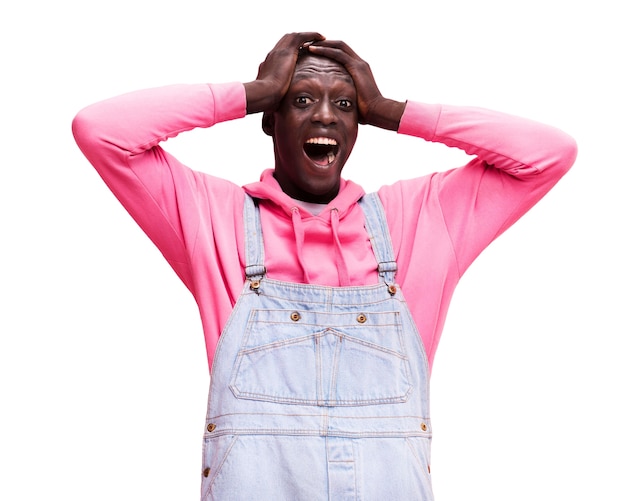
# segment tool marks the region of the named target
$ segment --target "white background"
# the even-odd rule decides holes
[[[437,501],[480,500],[625,500],[624,322],[624,134],[625,98],[623,17],[615,1],[531,0],[520,2],[473,0],[342,2],[338,0],[242,2],[131,0],[42,2],[5,2],[0,9],[0,135],[1,147],[0,192],[1,241],[0,254],[0,500],[198,500],[201,445],[208,374],[200,323],[194,301],[159,254],[109,192],[76,147],[69,128],[74,114],[86,104],[127,91],[172,83],[248,81],[275,42],[286,32],[317,30],[332,39],[342,38],[370,63],[382,92],[392,98],[488,107],[540,120],[564,129],[579,141],[579,157],[573,169],[551,193],[479,258],[458,286],[432,373],[432,409],[434,428],[432,471]],[[170,140],[166,146],[188,165],[244,183],[256,180],[261,170],[272,166],[271,141],[261,133],[259,115]],[[465,154],[384,131],[364,128],[344,174],[371,190],[384,183],[466,163]]]

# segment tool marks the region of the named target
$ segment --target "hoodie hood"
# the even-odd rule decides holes
[[[303,213],[303,217],[312,215],[296,200],[287,195],[273,176],[274,169],[266,169],[261,176],[260,181],[243,186],[244,191],[254,198],[270,201],[278,206],[290,217],[294,207],[296,207]],[[365,193],[362,187],[352,181],[341,179],[339,193],[327,206],[318,217],[323,217],[329,210],[337,210],[341,220],[350,209]]]
[[[282,219],[291,221],[297,261],[301,270],[303,283],[313,283],[308,271],[313,266],[319,266],[319,263],[307,262],[306,256],[312,254],[305,251],[305,246],[311,243],[318,251],[323,242],[330,244],[322,247],[334,253],[334,262],[337,269],[339,286],[350,286],[350,276],[348,268],[348,256],[345,248],[354,239],[350,235],[355,232],[354,223],[359,220],[361,228],[356,228],[357,232],[362,230],[363,217],[361,211],[354,211],[357,203],[365,193],[362,187],[350,181],[341,179],[339,194],[317,215],[310,214],[298,201],[285,194],[273,175],[274,169],[268,169],[262,173],[260,181],[246,185],[242,188],[248,195],[266,202],[260,205],[263,209]],[[270,248],[269,243],[272,233],[266,231],[266,245]],[[346,223],[350,228],[339,228]],[[344,239],[350,240],[344,243]]]

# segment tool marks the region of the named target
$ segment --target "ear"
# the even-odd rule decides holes
[[[262,128],[266,135],[273,137],[274,133],[274,114],[271,112],[264,112],[262,118]]]

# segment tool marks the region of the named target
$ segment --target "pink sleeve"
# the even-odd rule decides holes
[[[217,123],[245,116],[245,91],[241,83],[214,85],[202,84],[170,86],[133,92],[91,105],[78,113],[73,122],[72,127],[77,144],[121,203],[158,247],[186,285],[193,288],[189,263],[202,212],[199,208],[199,199],[219,196],[220,189],[224,198],[233,198],[236,188],[229,183],[188,169],[161,148],[159,143],[184,131],[199,127],[209,127]]]
[[[459,148],[476,157],[464,167],[437,174],[431,180],[455,253],[461,275],[484,248],[518,219],[543,197],[569,169],[576,158],[577,146],[571,137],[558,129],[533,121],[481,108],[457,107],[408,102],[398,132]]]

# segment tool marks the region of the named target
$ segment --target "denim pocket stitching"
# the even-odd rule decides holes
[[[374,312],[369,314],[381,320],[370,327],[339,322],[342,327],[322,326],[312,323],[276,322],[266,321],[264,316],[255,311],[249,317],[244,337],[236,357],[230,383],[231,390],[237,398],[279,403],[321,406],[357,406],[405,402],[413,389],[404,340],[404,336],[399,312]],[[375,354],[384,355],[380,360],[395,360],[394,381],[397,385],[397,394],[377,395],[370,398],[363,392],[357,394],[352,398],[337,399],[335,394],[337,378],[341,376],[341,351],[338,344],[331,346],[333,341],[329,342],[324,354],[318,345],[329,335],[337,337],[335,343],[349,342]],[[307,388],[302,387],[309,394],[288,393],[280,395],[280,383],[271,389],[264,385],[262,378],[263,374],[254,378],[255,383],[262,382],[256,389],[250,388],[243,375],[258,362],[258,357],[254,360],[254,355],[262,356],[263,352],[281,362],[279,352],[288,347],[295,347],[299,345],[304,348],[303,359],[315,373],[309,375],[313,384]],[[254,346],[254,330],[260,324],[265,325],[266,330],[272,324],[283,330],[285,338]],[[397,343],[396,349],[358,337],[354,333],[364,329],[373,329],[382,336],[393,331],[393,342]],[[326,396],[322,387],[326,371],[329,371],[326,382],[330,390]],[[291,310],[271,310],[279,316],[292,312]],[[328,316],[327,312],[308,311],[313,315]],[[340,313],[343,318],[351,317],[352,313]],[[292,376],[303,371],[287,371]],[[316,331],[307,330],[310,326],[319,327]],[[288,354],[283,356],[282,365],[289,358]],[[297,331],[293,337],[289,337],[291,329]],[[306,343],[311,343],[311,348],[306,347]],[[393,321],[384,320],[392,316]],[[380,339],[389,339],[388,335]],[[275,334],[272,332],[268,340]],[[270,312],[264,311],[265,316]]]
[[[214,472],[212,468],[213,475],[212,473],[211,478],[206,487],[206,491],[202,497],[202,501],[208,500],[212,490],[213,486],[221,471],[224,464],[229,456],[232,449],[237,441],[239,437],[236,435],[232,436],[229,444],[225,451],[221,460],[215,470]],[[216,442],[220,440],[225,438],[225,436],[218,437],[209,439],[205,439],[205,444],[208,450],[207,442],[211,441]],[[205,451],[204,463],[207,467],[208,459],[207,455]]]

